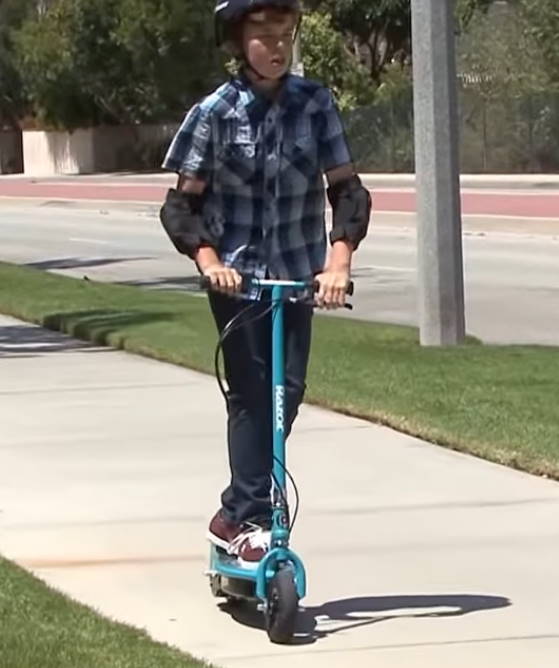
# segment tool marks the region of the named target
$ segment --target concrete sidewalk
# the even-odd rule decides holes
[[[461,187],[465,189],[517,190],[559,190],[559,174],[460,174]],[[0,175],[0,181],[31,181],[35,183],[46,182],[86,183],[105,182],[122,183],[130,182],[147,183],[162,182],[173,185],[177,178],[173,174],[158,170],[151,172],[116,172],[74,175],[62,175],[37,177],[21,174]],[[361,178],[370,188],[388,188],[403,189],[415,188],[415,173],[360,173]]]
[[[369,668],[374,665],[384,668],[556,668],[559,651],[557,612],[559,605],[559,485],[439,448],[381,427],[305,406],[289,448],[289,463],[301,489],[302,507],[293,545],[307,563],[310,591],[295,647],[270,645],[257,616],[236,611],[237,621],[212,598],[203,574],[207,558],[204,531],[226,477],[223,404],[212,378],[124,353],[98,348],[7,318],[0,318],[0,393],[2,397],[2,429],[0,439],[1,553],[27,567],[53,585],[112,617],[146,628],[153,636],[229,668],[274,668],[288,661],[291,668]]]

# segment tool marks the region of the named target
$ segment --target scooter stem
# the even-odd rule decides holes
[[[287,507],[285,501],[287,497],[285,468],[286,462],[285,434],[286,430],[285,407],[286,398],[284,358],[284,306],[283,293],[284,287],[280,285],[274,285],[272,289],[272,394],[273,416],[273,446],[274,462],[273,467],[275,484],[279,485],[280,489],[274,487],[273,502],[272,547],[287,547],[289,540],[289,521]]]

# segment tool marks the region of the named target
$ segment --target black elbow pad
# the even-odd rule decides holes
[[[372,204],[370,193],[363,185],[358,175],[354,175],[349,179],[339,182],[328,188],[327,193],[333,212],[333,222],[330,234],[330,242],[345,240],[351,243],[355,250],[366,235],[368,230]]]
[[[202,245],[215,246],[215,241],[204,227],[203,212],[204,195],[182,192],[171,188],[167,194],[166,199],[160,211],[160,220],[167,234],[177,250],[193,259],[198,248]]]

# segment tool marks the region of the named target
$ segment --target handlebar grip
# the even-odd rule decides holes
[[[213,290],[211,279],[207,276],[203,275],[199,277],[199,285],[202,290]],[[241,292],[246,292],[250,289],[251,285],[252,277],[245,275],[241,275],[242,282],[241,285]]]

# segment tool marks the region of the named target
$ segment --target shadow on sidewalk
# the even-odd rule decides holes
[[[306,607],[299,613],[293,645],[307,645],[337,633],[348,631],[395,619],[406,618],[432,618],[455,617],[481,611],[507,607],[511,605],[510,599],[501,596],[474,594],[443,594],[441,595],[416,595],[361,597],[330,601],[318,607]],[[220,608],[240,624],[259,629],[265,630],[264,616],[256,610],[255,606],[247,603],[222,603]]]
[[[58,352],[80,350],[91,348],[91,344],[74,340],[57,332],[51,332],[42,328],[19,325],[0,326],[0,358],[11,357],[33,357],[45,352]]]
[[[131,256],[127,257],[107,257],[85,258],[78,258],[74,257],[62,258],[33,262],[24,264],[23,266],[47,271],[57,269],[89,268],[133,261],[147,260],[154,259],[149,256]]]
[[[156,289],[169,290],[184,290],[192,293],[205,294],[205,290],[200,287],[200,276],[174,276],[157,278],[123,281],[118,282],[119,285]]]
[[[41,353],[74,351],[87,352],[99,352],[88,341],[98,345],[107,345],[109,336],[119,330],[124,338],[127,327],[169,319],[173,314],[159,312],[106,310],[88,310],[73,312],[49,314],[44,321],[44,328],[19,325],[0,326],[0,357],[15,356],[20,357],[37,355]],[[120,347],[120,341],[111,341],[110,345],[114,348]],[[76,341],[72,336],[86,341]]]

